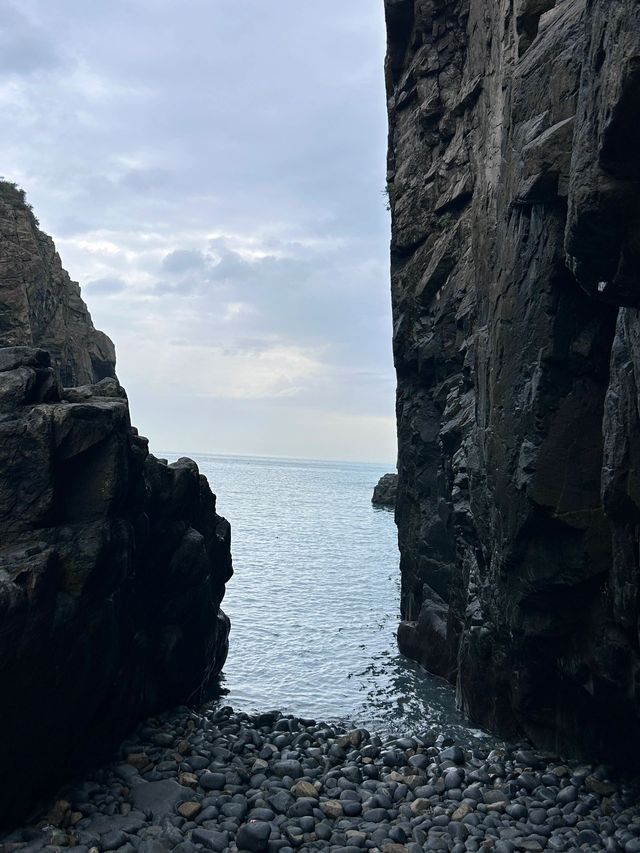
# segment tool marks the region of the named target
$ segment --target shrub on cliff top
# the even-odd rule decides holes
[[[26,192],[14,182],[7,180],[3,177],[0,177],[0,200],[12,205],[28,211],[34,219],[36,226],[40,223],[33,213],[33,207],[26,199]]]

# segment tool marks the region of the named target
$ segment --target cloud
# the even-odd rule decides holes
[[[29,75],[42,71],[50,71],[64,65],[64,60],[62,55],[51,41],[45,29],[35,21],[29,17],[15,4],[6,0],[0,0],[0,75]]]
[[[96,296],[110,296],[121,293],[126,289],[126,283],[120,279],[116,278],[105,277],[103,278],[91,280],[85,283],[85,287],[89,298]]]
[[[121,185],[135,192],[159,192],[165,187],[170,186],[172,182],[172,175],[171,171],[167,169],[151,168],[136,168],[124,172],[119,179]]]
[[[310,351],[273,342],[267,346],[263,341],[259,347],[222,347],[213,343],[206,346],[195,344],[183,339],[171,341],[168,346],[158,347],[158,337],[140,334],[129,338],[126,353],[121,360],[129,374],[140,382],[164,395],[170,394],[179,407],[183,398],[211,398],[223,401],[239,399],[256,400],[297,397],[324,372],[323,367]]]
[[[184,297],[183,308],[193,313],[191,334],[198,340],[217,339],[220,332],[217,326],[222,318],[227,327],[224,333],[270,339],[274,336],[288,345],[323,347],[326,361],[337,363],[356,359],[359,366],[369,364],[379,368],[382,362],[390,365],[390,335],[389,296],[385,287],[387,276],[386,261],[376,262],[353,255],[352,246],[338,246],[331,251],[292,245],[288,254],[275,255],[255,250],[249,257],[228,248],[227,243],[219,237],[208,250],[174,250],[163,259],[162,267],[166,277],[154,286],[150,293],[166,301]]]
[[[0,57],[0,102],[5,120],[0,152],[4,175],[23,184],[45,231],[53,235],[66,267],[83,284],[94,321],[115,339],[120,373],[145,433],[161,428],[147,389],[164,401],[180,392],[183,412],[216,399],[224,409],[254,403],[261,413],[242,429],[244,449],[226,437],[227,444],[202,450],[264,451],[263,432],[273,410],[272,442],[280,447],[284,402],[334,426],[336,448],[341,441],[339,423],[355,425],[393,418],[393,378],[388,270],[388,215],[380,192],[385,180],[386,123],[383,72],[384,30],[382,2],[372,11],[371,0],[330,0],[309,4],[284,0],[274,6],[259,0],[186,0],[178,6],[168,0],[114,0],[107,4],[65,0],[27,0],[19,5],[0,0],[12,14],[4,21],[6,57]],[[185,420],[167,401],[161,430],[175,430],[177,448]]]
[[[163,270],[170,274],[178,274],[195,270],[204,270],[207,265],[207,259],[205,254],[199,250],[191,249],[177,249],[164,256],[162,263]]]

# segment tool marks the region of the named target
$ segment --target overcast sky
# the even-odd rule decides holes
[[[0,105],[3,111],[0,173],[24,187],[43,228],[54,237],[64,265],[81,284],[95,323],[116,342],[119,377],[129,393],[134,423],[152,440],[152,449],[391,461],[395,460],[394,394],[388,266],[388,216],[384,201],[386,128],[383,70],[384,32],[382,0],[4,0],[0,0]]]

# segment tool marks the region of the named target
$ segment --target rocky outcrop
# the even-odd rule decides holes
[[[95,329],[77,283],[72,281],[62,265],[52,239],[40,230],[23,191],[10,182],[0,181],[0,346],[36,346],[48,352],[62,384],[69,387],[115,377],[115,349],[110,339],[103,333]]]
[[[638,625],[640,495],[638,491],[640,330],[640,197],[639,193],[640,6],[629,0],[385,0],[388,33],[387,82],[390,123],[388,188],[393,221],[391,252],[395,360],[398,378],[399,489],[397,509],[402,576],[401,650],[456,683],[461,704],[475,721],[508,734],[524,732],[543,746],[629,758],[629,744],[640,740],[640,657]]]
[[[382,476],[374,488],[372,499],[373,505],[382,506],[393,508],[396,504],[398,476],[394,473],[389,473]]]
[[[0,776],[3,780],[0,822],[14,820],[36,804],[37,798],[81,766],[102,758],[141,717],[169,705],[197,700],[225,662],[229,624],[220,607],[225,583],[232,574],[229,524],[216,514],[216,500],[194,462],[184,458],[171,465],[149,454],[147,443],[131,426],[126,394],[114,377],[114,350],[108,338],[94,329],[78,288],[63,271],[50,239],[41,234],[23,199],[9,196],[5,185],[0,202],[0,305],[0,455]],[[85,384],[64,388],[66,379]]]

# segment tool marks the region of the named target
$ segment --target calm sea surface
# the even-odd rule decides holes
[[[399,559],[393,513],[371,505],[372,490],[380,476],[393,466],[302,460],[165,453],[170,462],[182,455],[192,455],[218,497],[218,512],[231,521],[234,571],[222,606],[231,618],[230,652],[223,674],[224,702],[245,711],[273,709],[326,721],[338,719],[384,733],[416,731],[432,727],[468,741],[472,734],[455,708],[452,687],[427,674],[397,652],[395,633],[399,616]]]

